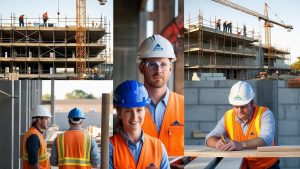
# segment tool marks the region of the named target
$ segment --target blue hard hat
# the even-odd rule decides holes
[[[84,114],[80,109],[75,107],[74,109],[73,107],[72,111],[71,109],[68,115],[68,118],[74,118],[85,119]]]
[[[122,83],[115,89],[113,101],[114,106],[128,108],[139,107],[143,107],[148,105],[149,104],[150,104],[151,99],[149,98],[148,93],[144,85],[134,80],[128,80]]]

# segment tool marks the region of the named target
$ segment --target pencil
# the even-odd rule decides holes
[[[226,141],[223,135],[221,135],[221,139],[222,139],[225,144],[226,142]]]

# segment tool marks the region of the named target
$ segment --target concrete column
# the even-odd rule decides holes
[[[275,141],[277,144],[278,140],[278,81],[276,80],[271,80],[265,81],[267,80],[263,80],[261,81],[257,81],[256,92],[257,101],[257,105],[268,107],[273,113],[276,124],[275,133]]]
[[[136,62],[136,53],[138,49],[140,37],[139,39],[139,29],[141,20],[139,16],[140,8],[140,1],[132,0],[126,0],[128,1],[120,0],[115,0],[114,3],[114,46],[114,64],[113,71],[114,86],[116,86],[122,82],[129,79],[138,79],[138,68]],[[146,20],[142,21],[146,24]]]

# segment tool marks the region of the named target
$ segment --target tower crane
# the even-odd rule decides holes
[[[258,18],[259,20],[263,20],[265,21],[264,25],[265,31],[265,44],[268,50],[268,68],[270,68],[271,64],[272,53],[271,40],[271,32],[270,28],[273,27],[273,24],[277,25],[286,29],[289,31],[293,29],[293,27],[292,25],[288,25],[274,21],[274,20],[269,19],[268,12],[268,6],[265,2],[264,13],[264,15],[261,14],[252,10],[246,8],[235,3],[231,2],[227,0],[212,0],[212,1],[234,9],[240,11]]]
[[[77,78],[81,80],[86,73],[86,0],[76,0],[76,68]]]
[[[86,75],[86,0],[76,0],[76,68],[77,78],[80,79],[84,78],[84,75]],[[106,0],[98,0],[101,6],[102,5],[106,5],[104,4],[108,1]]]

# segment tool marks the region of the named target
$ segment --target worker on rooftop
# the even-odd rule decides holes
[[[227,26],[227,31],[228,33],[232,33],[232,21],[228,21],[227,24],[226,28]]]
[[[167,150],[169,156],[180,156],[184,155],[184,98],[183,96],[169,90],[167,86],[170,76],[173,70],[173,63],[176,59],[172,44],[165,38],[159,35],[154,35],[144,40],[140,46],[137,55],[137,63],[139,63],[139,70],[144,78],[144,84],[149,94],[151,101],[146,112],[145,121],[142,127],[145,133],[160,139],[164,144]]]
[[[215,128],[206,136],[206,143],[208,146],[216,148],[225,151],[241,150],[252,149],[263,146],[269,146],[274,145],[274,141],[275,123],[274,119],[273,114],[268,108],[254,105],[254,100],[255,94],[252,88],[248,83],[243,81],[239,81],[233,85],[230,91],[229,97],[229,103],[232,105],[232,109],[228,110],[217,124]],[[278,158],[249,158],[247,157],[243,160],[242,169],[279,169],[279,163]],[[225,136],[225,140],[223,136]]]
[[[70,126],[69,130],[61,134],[58,134],[53,143],[51,153],[50,162],[52,166],[57,166],[61,169],[68,169],[72,168],[80,169],[78,168],[87,169],[93,167],[98,167],[100,163],[100,156],[97,145],[95,141],[92,137],[87,131],[83,131],[82,128],[83,121],[85,118],[84,114],[81,110],[77,108],[73,108],[68,115],[68,121]]]
[[[26,15],[20,15],[19,18],[19,25],[20,27],[24,27],[24,16]]]
[[[145,133],[142,129],[142,125],[144,122],[146,110],[146,106],[151,102],[146,89],[142,84],[138,82],[133,80],[129,80],[122,83],[116,88],[114,94],[113,103],[117,110],[118,126],[120,127],[118,133],[111,137],[110,138],[109,150],[110,162],[110,169],[117,168],[133,168],[142,169],[147,168],[168,169],[170,168],[168,160],[168,156],[165,148],[163,144],[158,138],[152,137]]]
[[[23,169],[50,169],[50,165],[49,158],[47,151],[47,144],[44,139],[42,133],[43,135],[43,131],[47,129],[47,126],[49,122],[49,118],[52,117],[50,113],[47,109],[40,105],[36,105],[32,110],[32,124],[28,131],[26,133],[23,138],[23,157],[22,155],[23,163]]]
[[[43,26],[46,27],[47,27],[47,22],[49,18],[48,16],[48,12],[45,12],[42,17],[43,21]]]
[[[243,25],[243,29],[244,35],[246,38],[247,34],[246,25],[244,24]]]
[[[223,24],[223,32],[227,32],[227,21],[224,21]]]
[[[217,19],[216,24],[216,29],[220,30],[221,28],[220,29],[221,23],[221,19]]]

